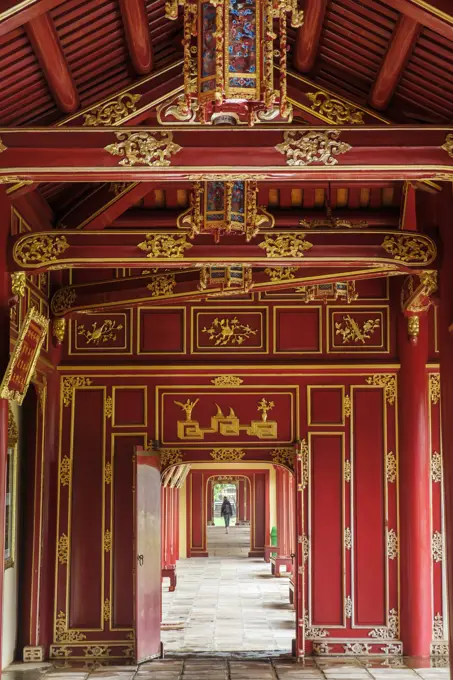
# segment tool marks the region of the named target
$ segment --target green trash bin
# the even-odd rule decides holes
[[[270,545],[275,546],[277,546],[277,529],[274,525],[274,527],[272,527],[270,534]],[[275,552],[271,554],[274,556],[276,556],[277,553]]]

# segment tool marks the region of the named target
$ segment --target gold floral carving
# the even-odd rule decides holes
[[[109,657],[111,652],[111,648],[106,645],[91,645],[84,648],[84,657],[87,658],[96,658],[96,659]]]
[[[351,465],[351,461],[347,460],[344,463],[344,481],[349,482],[351,482],[352,469]]]
[[[397,476],[397,462],[395,454],[391,451],[386,454],[386,478],[388,483],[395,483]]]
[[[346,527],[344,531],[344,545],[345,549],[350,550],[352,549],[352,533],[350,528]]]
[[[277,236],[265,236],[264,240],[258,245],[266,252],[266,257],[273,258],[290,257],[295,258],[304,257],[304,252],[312,248],[313,244],[305,240],[305,233],[294,233],[292,234],[284,234]]]
[[[302,545],[302,552],[303,562],[305,563],[308,561],[309,557],[310,544],[308,536],[304,534],[304,535],[299,537],[299,541]]]
[[[429,391],[430,399],[431,403],[435,405],[439,403],[440,397],[440,374],[429,373]]]
[[[106,398],[104,408],[104,413],[105,417],[109,419],[112,418],[113,412],[113,398],[110,396]]]
[[[65,407],[70,406],[74,395],[74,389],[84,387],[92,384],[92,380],[87,378],[83,376],[69,376],[67,377],[63,377],[62,382],[62,387],[63,403]]]
[[[166,275],[158,276],[151,281],[146,287],[150,292],[150,297],[154,298],[169,295],[171,295],[176,285],[175,276],[172,274],[168,274]]]
[[[415,315],[407,317],[408,334],[410,338],[417,338],[419,334],[420,328],[420,320],[418,315]]]
[[[122,182],[115,182],[109,183],[108,190],[109,192],[114,194],[115,196],[119,196],[124,192],[130,187],[131,187],[136,183],[132,182],[129,182],[126,181]]]
[[[67,534],[63,533],[58,540],[58,544],[57,553],[60,564],[67,564],[68,560],[69,550],[69,540]]]
[[[351,399],[349,395],[345,395],[345,396],[343,400],[343,414],[345,418],[349,418],[351,416],[352,410],[352,403]]]
[[[363,112],[350,105],[343,101],[336,98],[332,97],[326,92],[319,91],[315,93],[307,93],[307,96],[311,102],[311,108],[316,111],[335,124],[364,124],[363,116]]]
[[[372,649],[372,646],[366,643],[357,641],[355,642],[349,642],[343,646],[345,654],[361,655],[365,655],[370,653]]]
[[[300,452],[297,456],[301,464],[301,474],[302,478],[301,481],[302,489],[304,489],[308,486],[309,476],[309,450],[308,445],[305,439],[302,439],[301,443]]]
[[[103,546],[105,552],[110,552],[112,548],[112,533],[111,531],[107,529],[104,533]]]
[[[97,107],[93,107],[89,112],[84,114],[85,120],[83,126],[111,126],[120,122],[123,118],[136,111],[136,104],[141,98],[140,94],[125,93]]]
[[[304,616],[305,638],[309,640],[319,638],[323,638],[329,636],[329,632],[325,629],[320,627],[314,627],[310,626],[309,620],[309,616],[308,611],[305,611]]]
[[[435,483],[440,483],[442,480],[442,455],[438,452],[434,451],[431,456],[431,462],[430,466],[431,472],[431,480]]]
[[[446,151],[451,158],[453,158],[453,134],[448,134],[446,137],[445,142],[441,147],[442,149]]]
[[[313,645],[313,653],[318,656],[326,655],[330,655],[332,650],[332,646],[330,645],[325,641],[320,641],[322,642],[314,642]]]
[[[66,318],[54,318],[52,322],[52,331],[53,335],[56,339],[59,344],[63,343],[65,337],[66,325]]]
[[[171,449],[162,449],[160,452],[160,459],[161,467],[165,468],[172,465],[179,464],[183,463],[183,456],[182,452],[178,449],[174,449],[170,448]]]
[[[435,531],[432,537],[432,558],[434,562],[441,562],[444,556],[443,553],[443,538],[441,532]]]
[[[55,625],[55,642],[60,643],[67,643],[78,642],[82,641],[86,639],[85,635],[76,629],[68,630],[67,626],[66,615],[62,610],[58,614]]]
[[[61,314],[70,310],[75,301],[77,297],[76,291],[70,287],[63,287],[56,291],[52,298],[51,303],[51,309],[54,314]]]
[[[173,142],[173,136],[172,132],[162,131],[152,133],[145,131],[142,132],[119,132],[115,133],[118,142],[113,143],[106,146],[105,150],[113,156],[120,156],[124,158],[118,164],[125,166],[145,165],[152,167],[170,166],[171,162],[171,157],[180,151],[181,147],[177,144]]]
[[[103,607],[103,620],[106,621],[106,622],[110,620],[111,612],[111,604],[109,599],[105,599]]]
[[[362,342],[364,345],[366,340],[370,339],[374,331],[380,327],[380,322],[379,318],[373,320],[371,319],[367,320],[360,324],[348,314],[348,315],[343,316],[343,322],[335,322],[335,333],[342,336],[342,344]]]
[[[385,392],[385,397],[388,404],[393,405],[395,404],[396,394],[396,376],[389,374],[376,374],[366,379],[367,384],[368,384],[384,388]]]
[[[70,484],[72,471],[71,460],[69,457],[66,456],[62,458],[60,465],[59,477],[61,486],[67,486]]]
[[[428,264],[436,257],[436,249],[434,244],[425,237],[414,235],[403,235],[389,236],[387,235],[381,245],[384,250],[394,257],[394,259],[403,262],[415,262]]]
[[[78,325],[77,334],[86,338],[87,344],[99,345],[101,343],[107,343],[110,341],[115,342],[117,339],[117,331],[123,330],[123,324],[118,324],[113,320],[107,319],[98,327],[96,321],[92,325],[91,330],[85,329],[84,324]]]
[[[340,154],[344,154],[352,148],[349,144],[338,140],[340,134],[340,130],[314,131],[304,132],[288,130],[284,132],[284,141],[276,146],[276,150],[285,155],[287,165],[296,166],[305,166],[314,163],[319,163],[330,166],[336,165],[339,161],[334,157]]]
[[[295,450],[289,447],[285,448],[276,448],[270,451],[274,464],[282,464],[294,469]]]
[[[387,639],[397,639],[399,634],[399,619],[397,611],[394,609],[390,609],[388,619],[389,624],[388,627],[381,627],[371,630],[368,634],[369,637],[376,639],[386,640]]]
[[[433,640],[440,640],[444,639],[444,626],[443,617],[441,613],[437,613],[433,620]]]
[[[215,318],[210,327],[202,329],[202,333],[207,333],[210,341],[214,342],[215,346],[221,347],[229,345],[241,345],[252,336],[257,334],[257,330],[252,329],[249,324],[241,324],[236,316],[231,319],[227,318]]]
[[[387,536],[387,550],[388,558],[392,560],[396,559],[398,555],[399,551],[399,544],[398,537],[394,529],[389,529]]]
[[[14,247],[14,258],[20,265],[41,264],[55,261],[70,246],[65,236],[52,235],[46,234],[40,235],[38,234],[24,239],[20,241]]]
[[[1,153],[7,150],[8,147],[4,144],[1,137],[0,138],[0,153]]]
[[[107,462],[105,465],[104,470],[104,483],[107,485],[111,484],[112,480],[113,470],[111,462]]]
[[[25,272],[15,272],[11,274],[11,286],[12,294],[19,297],[23,298],[25,294],[26,282],[26,276]]]
[[[175,237],[169,234],[146,234],[145,241],[139,243],[137,247],[146,252],[149,259],[182,259],[184,256],[184,251],[192,247],[192,244],[187,242],[187,236],[183,235]]]
[[[241,385],[244,381],[240,378],[236,376],[228,375],[222,375],[215,378],[211,380],[211,383],[217,386],[237,386]]]
[[[14,445],[18,440],[18,430],[15,418],[10,404],[8,401],[8,443]]]
[[[268,275],[270,280],[273,282],[285,281],[295,279],[295,274],[299,269],[296,267],[277,267],[275,268],[265,268],[264,273]]]
[[[320,219],[309,219],[305,218],[299,221],[299,224],[306,229],[316,229],[320,228],[337,229],[363,229],[368,227],[369,223],[364,220],[357,220],[353,221],[338,217],[334,218],[331,216]]]
[[[245,452],[243,449],[235,448],[214,448],[210,453],[211,458],[217,462],[231,462],[240,461],[245,456]]]
[[[345,600],[344,608],[345,614],[346,619],[351,619],[352,617],[353,608],[352,599],[350,595],[348,595]]]

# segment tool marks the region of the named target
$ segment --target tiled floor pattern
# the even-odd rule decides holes
[[[177,571],[178,583],[175,593],[168,592],[168,584],[164,581],[163,594],[163,624],[185,624],[182,629],[162,630],[162,638],[166,653],[178,652],[255,651],[289,652],[294,634],[294,612],[288,601],[288,578],[272,578],[269,564],[264,563],[263,558],[247,558],[249,547],[249,527],[232,527],[227,535],[222,527],[208,527],[208,548],[213,557],[182,560],[178,562]]]
[[[198,658],[158,660],[137,666],[109,666],[97,667],[91,660],[86,667],[71,668],[63,664],[59,667],[43,664],[34,666],[17,664],[8,668],[3,674],[3,680],[316,680],[368,680],[372,678],[376,680],[451,680],[448,668],[428,668],[414,660],[335,659],[308,659],[303,663],[297,663],[289,659],[271,659],[247,660],[227,658]],[[397,661],[398,667],[382,666]]]

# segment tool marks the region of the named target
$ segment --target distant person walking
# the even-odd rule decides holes
[[[224,499],[221,508],[221,515],[224,519],[226,529],[226,533],[228,533],[228,528],[230,523],[230,519],[233,514],[233,512],[232,507],[230,502],[226,496],[224,496]]]

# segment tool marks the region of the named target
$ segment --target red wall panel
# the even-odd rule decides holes
[[[386,555],[385,540],[384,455],[384,437],[385,427],[383,393],[381,389],[367,388],[353,388],[353,453],[354,475],[353,496],[354,518],[353,544],[354,554],[354,568],[355,623],[360,626],[386,626],[387,607],[386,602]]]
[[[343,626],[343,601],[344,597],[343,568],[344,555],[343,542],[344,531],[343,522],[343,505],[344,501],[343,478],[343,434],[312,434],[310,438],[311,462],[311,527],[312,531],[311,572],[312,576],[311,599],[312,624],[322,626]]]
[[[74,390],[74,421],[76,425],[72,432],[73,451],[71,514],[71,527],[69,625],[75,628],[102,628],[102,586],[100,572],[103,557],[103,484],[104,420],[104,388],[90,389]]]

